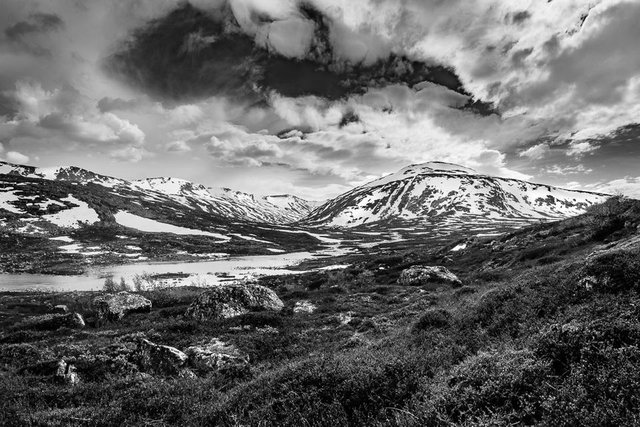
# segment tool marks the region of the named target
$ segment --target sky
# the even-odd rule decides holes
[[[119,0],[0,0],[0,160],[43,167],[72,165],[127,179],[170,175],[215,187],[226,187],[259,194],[294,194],[314,201],[333,197],[356,186],[414,163],[442,161],[460,164],[482,173],[580,189],[640,196],[640,1],[604,0],[357,0]]]

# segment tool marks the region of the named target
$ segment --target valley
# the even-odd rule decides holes
[[[63,276],[84,275],[110,266],[140,264],[140,274],[145,273],[144,263],[177,263],[210,262],[250,256],[268,269],[271,255],[306,253],[285,267],[292,269],[321,268],[352,263],[360,257],[419,247],[455,247],[476,240],[488,239],[526,225],[547,222],[575,215],[606,199],[607,195],[559,189],[552,187],[478,175],[469,168],[438,162],[408,166],[396,173],[364,185],[326,202],[310,202],[290,195],[256,196],[227,189],[213,189],[179,179],[167,177],[130,181],[104,176],[76,167],[43,169],[0,162],[0,271],[6,274],[47,274]]]

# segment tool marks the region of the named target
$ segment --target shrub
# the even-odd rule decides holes
[[[334,356],[324,356],[286,365],[278,370],[266,373],[254,380],[235,389],[207,421],[207,425],[281,425],[286,426],[309,425],[375,425],[377,420],[385,419],[387,407],[401,408],[418,389],[426,376],[430,376],[429,364],[425,357],[412,352],[387,349],[356,348]]]
[[[430,309],[425,312],[418,320],[413,326],[413,331],[416,332],[433,329],[439,329],[448,327],[450,325],[452,316],[449,312],[443,309]]]
[[[114,293],[122,291],[129,291],[131,290],[129,286],[126,282],[122,276],[119,283],[114,280],[113,276],[110,276],[105,279],[103,286],[103,291],[110,293]]]
[[[589,260],[584,270],[585,275],[594,279],[588,282],[598,291],[605,293],[613,293],[633,289],[640,287],[640,254],[636,252],[622,251],[615,251],[606,253],[596,256]]]
[[[548,374],[548,365],[536,358],[532,352],[527,350],[505,350],[500,352],[488,353],[480,353],[467,359],[450,372],[428,387],[422,406],[424,425],[511,425],[530,424],[540,417],[543,400],[546,394],[545,382]]]
[[[582,323],[575,321],[564,324],[554,324],[547,327],[536,337],[535,352],[541,357],[550,361],[556,375],[564,375],[570,372],[572,365],[582,361],[585,351],[592,351],[596,349],[615,349],[630,346],[640,346],[640,326],[636,323],[631,323],[622,319],[609,320],[603,319],[596,321]]]

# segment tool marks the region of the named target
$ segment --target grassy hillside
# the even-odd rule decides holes
[[[480,239],[368,257],[341,271],[266,278],[261,283],[274,289],[285,303],[283,313],[253,313],[222,321],[192,321],[182,316],[187,306],[201,291],[195,288],[161,289],[144,293],[155,304],[151,313],[127,315],[122,321],[98,326],[88,293],[0,295],[0,425],[317,425],[395,425],[399,426],[502,425],[638,425],[640,421],[640,249],[640,201],[613,199],[584,215],[564,221],[528,227],[493,240]],[[136,360],[135,341],[141,337],[180,349],[215,338],[234,345],[250,362],[186,378],[145,370]],[[396,283],[402,269],[415,265],[444,265],[461,278],[463,286],[401,286]],[[86,316],[87,328],[47,331],[35,329],[24,319],[47,310],[47,305],[65,304]],[[75,386],[53,383],[48,366],[61,358],[74,363],[81,381]],[[312,313],[296,312],[295,305],[304,300],[318,308]],[[464,243],[464,250],[450,251]]]

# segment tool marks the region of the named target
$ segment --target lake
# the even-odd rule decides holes
[[[102,289],[106,277],[112,276],[117,283],[122,276],[130,285],[135,275],[144,274],[182,273],[190,275],[189,277],[170,280],[172,286],[180,286],[194,284],[202,286],[212,285],[232,279],[238,279],[253,275],[298,274],[302,272],[285,268],[293,266],[306,259],[325,254],[305,252],[294,253],[235,257],[211,261],[194,262],[164,263],[140,263],[99,267],[93,269],[82,275],[68,276],[36,274],[0,274],[0,291],[22,291],[33,290],[56,291],[97,290]]]

